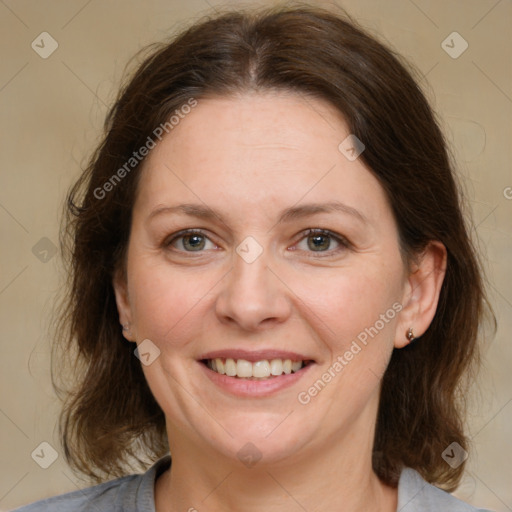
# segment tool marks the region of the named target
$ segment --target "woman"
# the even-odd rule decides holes
[[[233,12],[199,23],[149,55],[122,92],[107,119],[105,139],[68,199],[72,281],[65,326],[69,350],[78,354],[79,384],[70,394],[61,421],[66,457],[80,472],[107,483],[37,503],[19,510],[227,511],[292,510],[467,511],[476,510],[440,489],[453,490],[461,478],[467,453],[459,397],[461,383],[477,359],[477,328],[482,318],[484,294],[480,270],[462,217],[459,197],[443,137],[419,87],[397,57],[346,19],[320,9],[298,8],[251,14]],[[159,459],[145,474],[126,476],[128,463]]]

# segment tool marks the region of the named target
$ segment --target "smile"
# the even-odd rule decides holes
[[[197,360],[198,365],[204,376],[217,388],[230,395],[245,398],[261,398],[273,396],[277,393],[295,385],[316,367],[318,362],[308,354],[270,348],[255,350],[248,350],[240,348],[225,348],[199,354]]]
[[[258,361],[252,362],[245,359],[221,358],[216,358],[212,359],[206,359],[202,361],[208,368],[221,375],[225,375],[242,379],[257,380],[274,378],[284,374],[287,375],[297,372],[310,363],[310,361],[294,361],[290,359],[280,359],[276,358],[268,360],[264,359]]]

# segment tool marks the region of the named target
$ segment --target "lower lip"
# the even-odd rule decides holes
[[[310,363],[297,372],[283,375],[262,380],[252,380],[222,375],[212,370],[201,362],[197,362],[205,374],[214,384],[233,395],[243,397],[265,397],[270,396],[282,390],[292,386],[300,380],[310,370],[314,363]]]

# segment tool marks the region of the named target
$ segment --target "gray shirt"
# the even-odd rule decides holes
[[[146,473],[139,475],[131,475],[85,489],[46,499],[18,509],[14,512],[83,512],[87,511],[98,512],[155,512],[154,489],[156,478],[170,466],[170,457],[166,456],[155,463]],[[402,471],[398,486],[398,503],[397,512],[490,512],[473,507],[457,499],[453,496],[427,483],[415,470],[408,468]],[[196,504],[196,508],[200,511],[200,505]]]

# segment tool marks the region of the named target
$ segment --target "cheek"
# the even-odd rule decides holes
[[[390,272],[391,264],[385,272],[379,265],[365,264],[335,269],[331,272],[317,275],[317,279],[302,279],[302,288],[298,295],[304,300],[305,308],[310,310],[309,319],[317,326],[316,331],[321,330],[328,349],[334,357],[346,351],[354,340],[358,340],[360,347],[369,348],[369,340],[383,340],[375,350],[382,354],[388,354],[393,342],[396,316],[402,305],[397,301],[400,297],[400,267],[396,266],[396,271]]]
[[[340,425],[340,418],[352,416],[363,408],[378,391],[382,377],[388,365],[393,348],[396,319],[402,307],[399,301],[400,280],[397,273],[394,278],[369,264],[364,266],[339,269],[324,278],[317,280],[313,287],[310,283],[302,289],[301,296],[306,297],[304,311],[309,310],[308,320],[316,334],[321,333],[323,348],[329,355],[325,358],[321,373],[311,381],[306,382],[299,400],[310,399],[316,404],[315,412],[326,410],[324,421],[332,425]]]
[[[176,344],[180,342],[187,332],[193,332],[199,329],[201,324],[199,317],[208,300],[208,296],[215,284],[214,276],[205,272],[198,275],[197,271],[193,274],[184,270],[175,271],[169,264],[145,265],[143,262],[135,265],[132,271],[130,285],[130,295],[138,337],[141,339],[148,338],[158,344]]]

